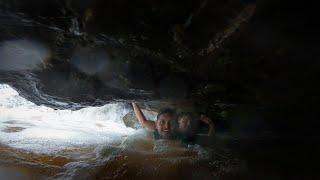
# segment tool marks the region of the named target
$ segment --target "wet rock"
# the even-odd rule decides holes
[[[136,129],[142,128],[142,127],[135,115],[133,111],[131,112],[130,112],[123,117],[123,121],[127,127],[130,127]],[[146,118],[146,119],[151,120],[156,120],[156,117],[158,113],[154,111],[144,110],[142,110]]]
[[[147,101],[154,100],[163,100],[174,101],[178,99],[189,98],[193,89],[201,82],[194,78],[200,74],[205,74],[209,76],[206,69],[197,71],[197,60],[201,61],[202,56],[207,56],[207,45],[214,47],[214,51],[222,46],[223,42],[235,34],[238,28],[254,15],[255,3],[250,4],[249,12],[248,4],[241,1],[214,1],[188,0],[183,2],[177,1],[148,1],[134,2],[127,0],[111,0],[75,1],[69,0],[41,2],[37,0],[24,1],[18,0],[0,3],[0,23],[4,25],[0,27],[0,40],[10,41],[13,39],[28,38],[48,48],[49,56],[45,56],[41,68],[28,68],[28,72],[17,71],[18,75],[13,75],[7,71],[1,74],[0,81],[9,84],[18,89],[22,96],[38,104],[44,104],[56,108],[63,108],[76,109],[90,105],[100,105],[114,101],[141,100]],[[19,62],[25,62],[25,57],[19,57]],[[201,50],[206,51],[205,55],[198,55]],[[67,102],[67,106],[60,105]]]
[[[147,110],[159,112],[160,111],[163,109],[170,108],[176,111],[176,113],[185,112],[195,112],[194,102],[191,100],[176,99],[174,100],[170,100],[164,101],[166,100],[160,101],[147,101],[143,103],[141,103],[140,107]]]
[[[6,124],[15,125],[30,126],[35,126],[31,123],[25,122],[17,120],[8,120],[10,121],[5,121],[2,123]]]
[[[142,127],[138,121],[138,119],[136,119],[134,112],[131,112],[127,114],[123,117],[123,121],[127,127],[130,127],[136,129],[142,128]]]
[[[6,128],[2,130],[2,132],[9,133],[14,133],[23,131],[23,130],[27,128],[19,127],[6,127]]]

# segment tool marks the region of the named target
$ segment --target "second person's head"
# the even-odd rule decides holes
[[[189,133],[193,130],[193,126],[195,126],[195,123],[194,125],[192,117],[190,113],[182,112],[184,113],[180,113],[178,117],[178,131],[184,133]]]

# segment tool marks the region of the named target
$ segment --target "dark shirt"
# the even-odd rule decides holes
[[[161,139],[159,132],[157,131],[158,130],[154,131],[153,136],[154,134],[154,139],[156,140]]]
[[[182,133],[178,132],[175,136],[170,139],[173,140],[179,140],[184,144],[207,144],[205,143],[208,139],[208,137],[206,136],[196,135],[198,134]],[[157,140],[162,139],[158,131],[154,131],[153,134],[155,140]]]
[[[157,140],[162,139],[161,136],[157,130],[153,132],[154,139]],[[174,140],[178,138],[177,135],[175,135],[171,137],[170,140]]]
[[[178,139],[184,144],[194,144],[196,139],[195,136],[195,135],[187,133],[183,133],[179,132],[181,133],[177,133],[177,139]]]

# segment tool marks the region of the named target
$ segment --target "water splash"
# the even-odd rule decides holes
[[[0,143],[8,145],[15,148],[19,148],[36,152],[49,153],[59,151],[67,148],[78,147],[82,147],[99,144],[119,142],[125,137],[135,132],[135,130],[126,127],[121,119],[128,111],[122,103],[108,104],[101,107],[87,107],[77,111],[65,110],[57,110],[44,106],[39,106],[23,98],[13,89],[8,85],[0,84]]]

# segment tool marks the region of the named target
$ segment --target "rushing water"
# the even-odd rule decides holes
[[[4,177],[21,179],[35,178],[35,179],[48,177],[60,179],[145,179],[152,177],[157,179],[172,178],[185,178],[190,179],[203,178],[208,179],[226,174],[240,173],[244,169],[239,160],[232,158],[230,153],[227,149],[217,148],[204,148],[198,145],[183,145],[177,141],[153,140],[151,134],[141,129],[135,130],[124,125],[122,118],[129,110],[121,103],[110,104],[100,107],[88,107],[77,111],[65,110],[55,110],[48,107],[35,105],[23,98],[13,89],[9,85],[1,84],[0,89],[0,142],[1,146],[0,167],[0,174]]]
[[[134,130],[125,126],[121,119],[127,111],[122,104],[110,104],[100,107],[89,107],[77,111],[65,110],[56,110],[43,106],[36,105],[19,96],[17,92],[8,85],[0,85],[0,126],[1,130],[0,132],[1,142],[12,147],[44,153],[54,151],[58,151],[69,147],[84,146],[95,144],[109,143],[114,141],[118,141],[123,137],[132,134]]]

